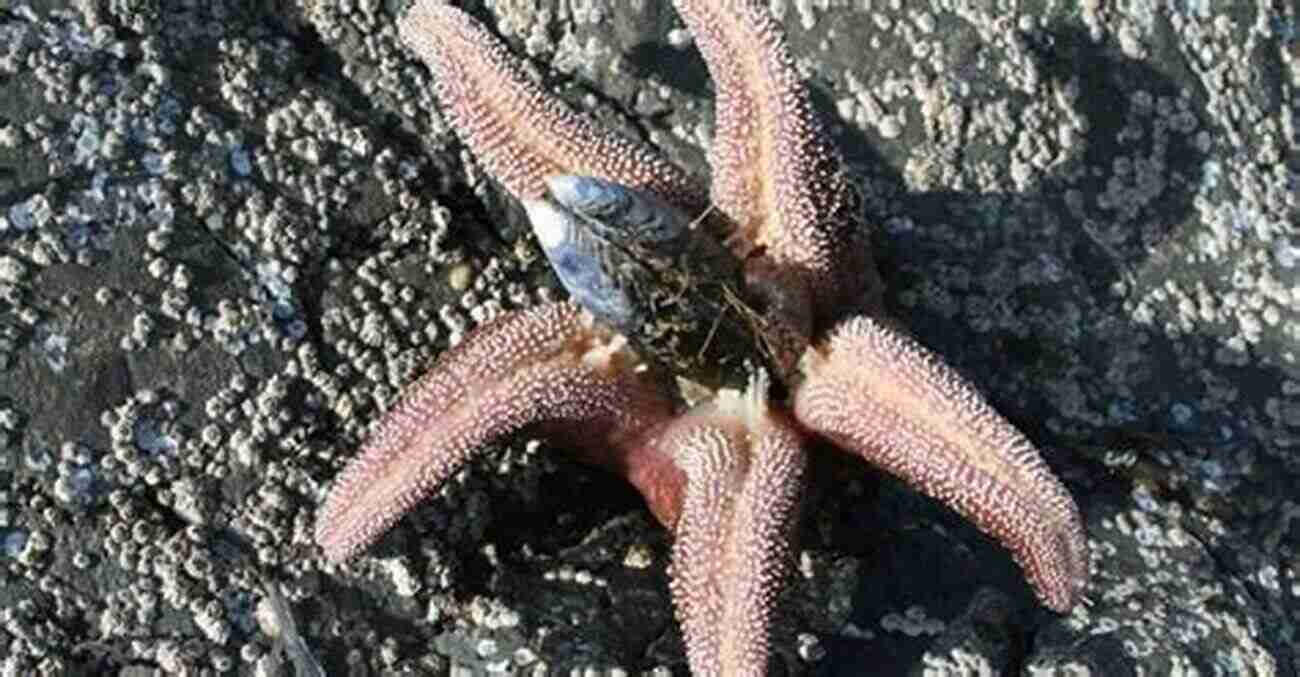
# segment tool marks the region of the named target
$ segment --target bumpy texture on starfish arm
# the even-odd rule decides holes
[[[885,322],[861,316],[845,322],[804,358],[805,380],[794,393],[794,415],[800,423],[948,505],[1009,548],[1041,600],[1052,609],[1065,613],[1079,600],[1089,574],[1089,556],[1078,510],[1066,489],[1052,474],[1030,442],[983,400],[977,391],[924,347]]]
[[[780,412],[768,410],[764,393],[768,384],[759,381],[745,395],[729,390],[670,425],[664,442],[686,474],[687,483],[673,550],[672,592],[692,671],[702,675],[765,675],[768,661],[773,614],[793,560],[791,542],[797,519],[806,461],[799,432]]]
[[[417,2],[399,23],[399,32],[405,43],[428,63],[433,72],[435,92],[456,129],[487,170],[519,201],[544,197],[548,176],[570,174],[598,177],[654,193],[694,216],[708,207],[702,186],[650,147],[623,137],[555,99],[530,80],[506,46],[461,10],[436,2]]]
[[[827,138],[789,52],[783,30],[766,9],[753,0],[678,0],[675,4],[695,38],[715,85],[715,134],[710,156],[713,202],[738,230],[730,241],[740,249],[757,250],[769,264],[755,275],[757,285],[804,288],[811,298],[800,300],[821,324],[853,308],[877,306],[881,285],[866,248],[867,231],[856,192],[841,169],[841,158]]]
[[[330,559],[339,561],[350,557],[383,533],[419,501],[434,491],[485,444],[530,425],[542,426],[546,432],[577,446],[587,460],[619,472],[640,489],[657,516],[671,526],[676,520],[683,478],[668,456],[658,456],[640,440],[645,432],[668,421],[673,405],[638,369],[635,356],[626,350],[621,337],[592,323],[590,316],[570,303],[554,303],[506,315],[483,327],[447,354],[385,415],[358,458],[352,461],[338,479],[317,521],[316,540]]]

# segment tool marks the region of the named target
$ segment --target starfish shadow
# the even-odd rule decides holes
[[[907,218],[917,226],[904,232],[882,232],[873,242],[884,279],[906,288],[965,269],[975,278],[994,279],[994,267],[1011,263],[1028,266],[1046,256],[1062,268],[1053,284],[1021,284],[1001,299],[1006,313],[1039,317],[1010,329],[975,330],[969,322],[924,308],[891,307],[921,339],[986,388],[998,409],[1042,446],[1046,460],[1070,486],[1096,538],[1101,523],[1133,508],[1133,491],[1139,487],[1187,505],[1214,495],[1210,514],[1239,521],[1251,518],[1228,507],[1253,495],[1286,495],[1280,460],[1264,458],[1247,432],[1249,418],[1230,411],[1212,412],[1179,422],[1170,410],[1181,402],[1192,402],[1204,392],[1204,380],[1188,371],[1185,354],[1213,355],[1223,339],[1207,333],[1176,338],[1126,319],[1125,296],[1110,291],[1154,284],[1151,276],[1175,266],[1162,253],[1171,242],[1189,236],[1186,224],[1196,219],[1193,203],[1208,155],[1197,147],[1193,134],[1170,133],[1161,148],[1150,126],[1157,117],[1133,112],[1129,94],[1144,89],[1155,102],[1180,100],[1178,81],[1196,81],[1185,73],[1172,75],[1121,55],[1115,44],[1093,42],[1080,26],[1061,26],[1025,37],[1046,78],[1078,82],[1077,110],[1090,122],[1079,153],[1022,193],[911,192],[902,176],[873,151],[874,142],[855,130],[840,145],[859,154],[851,160],[876,169],[869,179],[886,198],[875,201],[877,223]],[[1010,560],[949,510],[886,479],[876,503],[851,512],[842,539],[868,533],[878,547],[855,601],[860,626],[880,626],[874,615],[918,605],[942,619],[959,616],[976,587],[986,585],[1012,594],[1023,646],[1057,618],[1037,607]],[[1135,157],[1160,159],[1170,180],[1158,194],[1139,205],[1096,206],[1106,201],[1108,168]],[[1073,371],[1080,363],[1098,365],[1083,385],[1091,402],[1116,402],[1125,422],[1085,425],[1057,410],[1054,385],[1076,380]],[[1138,368],[1146,372],[1139,392],[1129,395],[1120,384],[1102,378],[1125,350],[1102,342],[1104,334],[1088,337],[1083,326],[1116,321],[1130,323],[1107,333],[1145,339]],[[1263,411],[1266,399],[1288,375],[1280,369],[1228,367],[1207,359],[1196,366],[1213,372],[1213,380],[1239,388],[1250,410]],[[1222,493],[1195,488],[1219,458],[1228,463],[1243,453],[1259,460],[1253,473],[1236,477],[1235,488]],[[881,651],[831,644],[826,675],[851,674],[868,667],[880,670]],[[903,666],[915,666],[935,639],[923,636],[892,642],[884,652]],[[926,227],[937,223],[984,230],[969,250],[954,249],[949,238]],[[1141,460],[1126,471],[1102,463],[1107,449],[1132,449]],[[1070,319],[1052,307],[1063,302],[1079,309],[1077,341],[1052,326]],[[1132,547],[1106,560],[1131,571],[1147,569]],[[1055,235],[1023,238],[1024,231],[1004,223],[1051,223]],[[1206,97],[1199,91],[1189,98],[1188,112],[1204,131]],[[1200,533],[1212,557],[1219,561],[1236,546]],[[1095,646],[1081,654],[1108,675],[1115,666],[1104,663],[1107,647]],[[1072,191],[1081,198],[1082,209],[1070,205]],[[953,555],[953,540],[968,551]],[[1016,373],[1033,377],[1012,383]],[[1018,666],[1024,654],[1009,659]]]

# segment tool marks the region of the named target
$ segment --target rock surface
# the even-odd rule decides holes
[[[251,674],[684,674],[684,658],[665,583],[669,542],[625,486],[528,439],[503,447],[351,565],[328,567],[310,540],[316,505],[379,411],[441,351],[486,317],[561,294],[514,206],[474,168],[435,110],[425,69],[396,42],[397,1],[53,0],[0,4],[0,675]],[[1095,559],[1088,604],[1061,618],[1037,607],[1008,556],[952,514],[884,477],[822,458],[804,529],[799,580],[789,594],[787,667],[812,674],[1297,674],[1300,665],[1300,216],[1297,205],[1300,63],[1296,9],[1287,3],[1134,2],[771,2],[867,197],[891,309],[1040,444],[1085,511]],[[540,76],[575,105],[662,148],[684,166],[703,173],[712,98],[704,67],[668,3],[487,2],[465,3],[536,64]]]

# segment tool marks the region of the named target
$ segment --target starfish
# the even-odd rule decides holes
[[[506,46],[459,9],[431,0],[421,0],[399,22],[400,37],[431,67],[436,96],[454,128],[490,175],[524,205],[547,254],[578,302],[557,302],[508,313],[484,325],[447,353],[383,417],[359,456],[342,471],[318,518],[315,538],[329,560],[344,561],[360,552],[494,440],[525,429],[557,440],[585,460],[620,474],[641,492],[650,511],[674,536],[671,590],[691,669],[697,675],[765,674],[772,651],[773,615],[791,563],[810,440],[826,440],[946,504],[1007,547],[1044,605],[1063,614],[1081,600],[1089,575],[1089,555],[1078,507],[1028,439],[988,405],[976,389],[885,314],[880,281],[868,252],[868,229],[862,205],[812,107],[778,23],[754,0],[675,0],[715,82],[716,98],[711,191],[649,147],[621,136],[555,100],[529,79]],[[758,353],[768,368],[743,368],[725,355],[702,364],[688,334],[674,337],[672,349],[655,353],[667,332],[654,314],[674,310],[633,295],[620,302],[622,267],[593,269],[581,213],[592,206],[622,205],[617,218],[667,228],[690,242],[715,242],[736,264],[719,282],[740,301],[714,308],[720,315],[739,315],[737,334],[768,346]],[[703,385],[689,396],[663,373],[676,368]],[[707,277],[689,276],[693,283],[672,292],[695,303],[694,284],[709,284]],[[706,340],[714,350],[733,350],[735,342]],[[722,376],[695,378],[711,367]]]

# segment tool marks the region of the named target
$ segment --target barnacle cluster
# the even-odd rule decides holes
[[[314,0],[288,2],[20,1],[0,5],[0,676],[83,674],[149,664],[169,674],[445,670],[454,665],[507,670],[588,669],[623,674],[679,665],[663,571],[668,546],[629,498],[620,513],[583,497],[613,485],[520,441],[473,468],[420,519],[398,529],[405,544],[339,570],[324,565],[310,531],[324,488],[377,415],[428,362],[482,320],[562,294],[524,227],[461,153],[433,101],[428,72],[397,42],[393,2]],[[888,484],[855,514],[875,480],[857,477],[830,486],[811,518],[793,606],[819,636],[873,644],[874,654],[929,650],[928,664],[1005,671],[1115,665],[1157,674],[1210,664],[1241,673],[1296,670],[1300,595],[1300,520],[1293,487],[1300,476],[1300,237],[1297,228],[1297,15],[1287,3],[1150,2],[989,4],[937,0],[925,6],[880,0],[850,3],[774,2],[883,231],[874,243],[888,283],[887,301],[924,341],[972,374],[1080,485],[1098,559],[1091,602],[1028,643],[998,645],[975,626],[1032,632],[988,596],[956,604],[928,585],[996,565],[997,553],[935,508]],[[700,167],[712,119],[686,34],[665,3],[484,2],[472,4],[574,104],[664,149],[682,166]],[[944,559],[954,568],[871,591],[855,589],[861,567],[885,550],[905,573]],[[804,660],[854,660],[806,635],[799,651]]]

